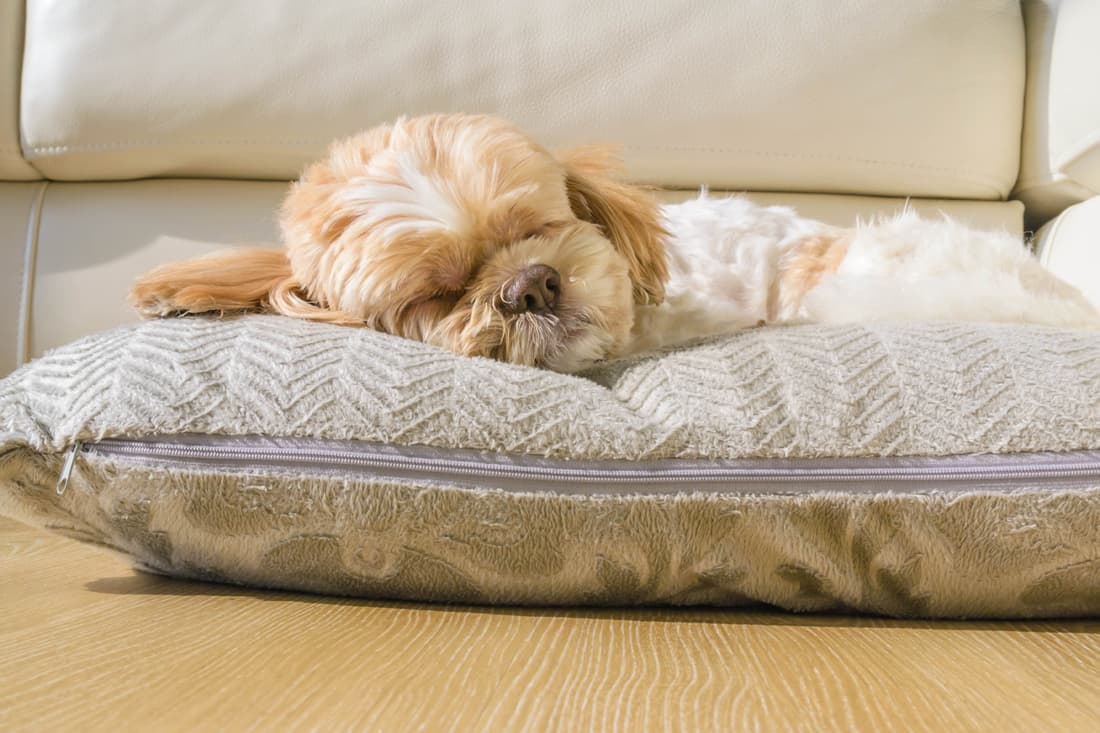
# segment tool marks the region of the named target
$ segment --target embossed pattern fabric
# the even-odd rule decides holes
[[[0,511],[67,535],[125,553],[147,570],[256,586],[378,597],[487,603],[576,604],[774,604],[794,610],[858,610],[906,616],[1046,616],[1100,614],[1100,485],[1055,490],[1038,484],[1010,492],[863,493],[845,490],[795,495],[707,494],[681,490],[664,495],[524,493],[282,472],[178,470],[94,456],[83,457],[64,496],[54,492],[65,449],[80,439],[179,433],[297,436],[517,452],[578,459],[888,456],[1100,449],[1100,334],[999,325],[941,324],[760,329],[653,357],[610,363],[580,378],[452,355],[424,345],[362,330],[252,316],[228,321],[189,319],[157,321],[93,336],[45,356],[0,383]]]

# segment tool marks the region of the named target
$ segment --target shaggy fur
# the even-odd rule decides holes
[[[438,115],[399,120],[334,144],[325,159],[309,167],[287,195],[280,218],[286,253],[248,250],[160,267],[138,280],[131,298],[145,316],[258,310],[338,324],[363,326],[442,346],[458,353],[573,372],[605,359],[769,323],[952,319],[1096,327],[1100,317],[1080,293],[1043,270],[1012,235],[974,231],[948,219],[925,221],[911,213],[851,229],[833,228],[780,207],[759,207],[742,198],[701,198],[662,209],[643,189],[614,180],[614,160],[604,148],[579,148],[555,156],[504,120],[488,116]],[[555,277],[532,283],[533,267]]]

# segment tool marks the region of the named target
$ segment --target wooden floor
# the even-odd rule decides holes
[[[932,623],[735,611],[539,610],[426,606],[258,592],[136,574],[121,560],[0,518],[0,730],[382,730],[591,731],[733,730],[1100,731],[1100,621]]]

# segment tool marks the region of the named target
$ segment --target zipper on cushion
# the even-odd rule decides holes
[[[475,450],[386,445],[368,442],[250,436],[171,435],[134,439],[115,438],[76,444],[68,455],[58,483],[58,494],[65,490],[78,452],[156,466],[230,471],[335,474],[346,477],[421,481],[509,491],[584,494],[617,493],[648,494],[691,492],[736,493],[801,493],[813,491],[942,491],[984,489],[1005,491],[1031,487],[1100,487],[1100,451],[970,455],[940,457],[705,460],[686,459],[577,461]]]
[[[82,443],[78,441],[74,445],[70,447],[66,455],[56,487],[56,493],[60,496],[64,494],[67,489],[78,454],[82,451]]]

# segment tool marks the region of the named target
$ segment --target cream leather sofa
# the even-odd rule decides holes
[[[59,0],[0,2],[0,299],[0,373],[81,335],[135,320],[124,299],[129,282],[148,266],[234,244],[278,241],[273,217],[286,183],[332,139],[399,115],[445,110],[490,111],[512,117],[552,146],[599,142],[619,143],[633,179],[664,186],[673,198],[698,190],[769,192],[761,198],[791,202],[808,213],[839,222],[895,208],[910,196],[919,207],[1023,234],[1049,221],[1038,236],[1043,261],[1100,302],[1100,100],[1095,81],[1100,72],[1100,3],[1083,0],[976,0],[695,2],[690,10],[659,1],[520,3],[500,0],[460,3],[336,0],[103,0],[88,4]]]
[[[131,279],[154,264],[241,243],[276,243],[275,212],[288,181],[333,138],[400,115],[444,110],[489,111],[512,117],[551,145],[620,142],[631,176],[686,197],[703,185],[787,203],[837,224],[913,204],[1036,238],[1044,262],[1100,302],[1100,0],[1011,0],[605,0],[482,0],[460,3],[394,0],[0,0],[0,374],[76,337],[135,320],[124,299]],[[292,730],[714,730],[719,729],[1096,730],[1095,623],[971,624],[812,617],[712,610],[476,609],[293,596],[132,575],[126,563],[62,537],[48,537],[0,517],[0,646],[8,674],[0,674],[0,728],[7,730]]]

